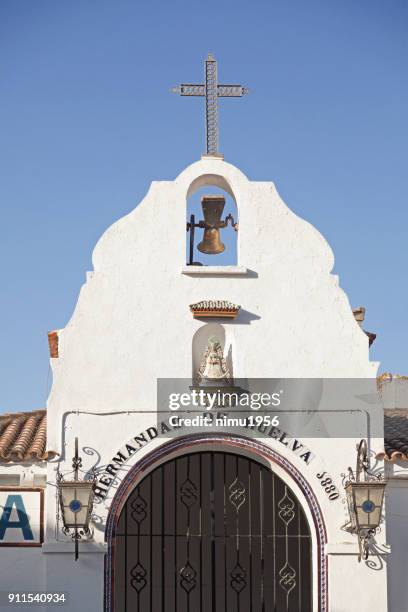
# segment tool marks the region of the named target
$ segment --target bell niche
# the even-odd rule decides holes
[[[236,204],[231,197],[226,198],[223,194],[205,194],[200,197],[201,211],[198,211],[197,203],[193,203],[187,208],[189,215],[187,221],[187,265],[201,265],[206,266],[233,265],[237,264],[237,239],[238,225]]]

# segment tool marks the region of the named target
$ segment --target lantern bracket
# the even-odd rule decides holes
[[[365,561],[368,559],[370,547],[371,538],[376,534],[377,529],[368,529],[370,530],[360,531],[358,534],[359,550],[358,561],[364,560]]]
[[[366,439],[362,439],[356,447],[357,452],[356,467],[355,471],[350,467],[347,468],[347,474],[343,478],[343,486],[345,487],[352,482],[357,483],[361,482],[382,481],[384,476],[381,473],[375,474],[370,469],[368,454],[368,447]],[[364,477],[362,480],[362,474]]]

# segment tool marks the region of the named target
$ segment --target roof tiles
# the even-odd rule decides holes
[[[397,409],[395,410],[385,410],[384,423],[384,450],[376,454],[377,459],[383,459],[394,462],[397,460],[408,460],[408,410],[404,409]]]
[[[38,411],[0,415],[0,462],[10,462],[43,461],[54,457],[57,453],[46,450],[46,437],[47,433],[46,418],[46,410],[36,410]]]
[[[220,317],[235,318],[240,310],[241,306],[225,300],[203,300],[201,301],[190,305],[190,309],[194,317]]]

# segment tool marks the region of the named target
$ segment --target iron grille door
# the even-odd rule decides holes
[[[121,513],[116,532],[114,582],[115,612],[310,612],[312,608],[311,555],[311,535],[304,513],[295,496],[285,483],[270,470],[248,458],[224,452],[202,452],[183,456],[165,463],[146,476],[129,497]]]

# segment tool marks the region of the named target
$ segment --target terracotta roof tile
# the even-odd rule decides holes
[[[190,305],[190,309],[194,316],[215,316],[235,318],[241,307],[238,305],[225,300],[203,300],[201,301]]]
[[[404,409],[398,409],[394,410],[385,410],[384,423],[384,451],[377,453],[376,457],[387,461],[408,460],[408,410]]]
[[[53,451],[46,451],[46,410],[39,410],[30,412],[9,414],[0,415],[0,462],[44,461],[53,458],[57,453]]]
[[[359,306],[361,307],[351,309],[356,320],[360,326],[361,328],[365,318],[366,308],[362,306]],[[376,335],[375,333],[364,330],[363,330],[368,337],[369,339],[369,346],[371,346],[375,340],[376,339]]]

